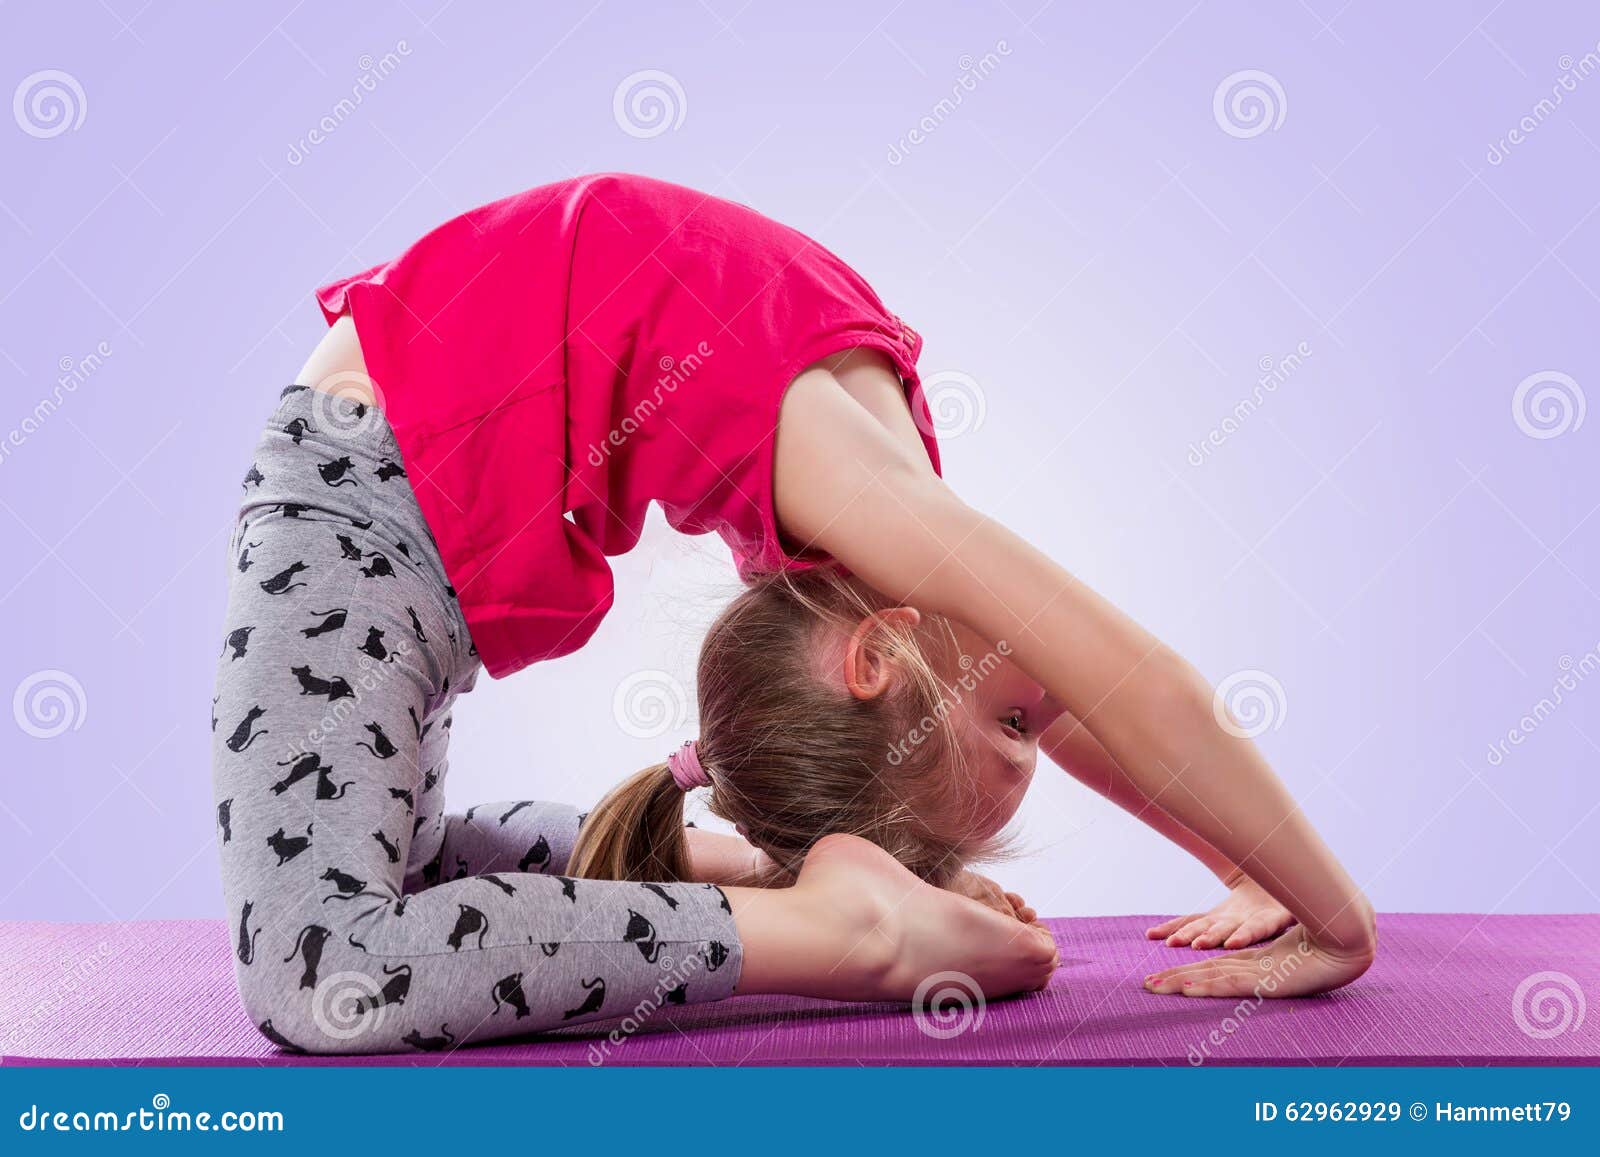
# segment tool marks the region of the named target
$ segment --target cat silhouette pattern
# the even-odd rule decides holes
[[[440,1052],[477,1041],[611,1016],[657,994],[663,967],[679,967],[686,979],[665,997],[670,1004],[719,999],[731,994],[739,972],[738,939],[721,891],[701,885],[579,881],[563,875],[578,831],[579,813],[567,805],[523,799],[483,803],[454,812],[445,804],[454,698],[472,689],[480,663],[384,416],[291,387],[259,439],[227,554],[229,596],[210,717],[217,840],[241,1001],[264,1038],[294,1054]],[[349,1013],[335,1034],[321,1023],[334,996]]]

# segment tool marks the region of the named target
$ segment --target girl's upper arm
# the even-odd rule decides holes
[[[787,392],[780,415],[774,466],[775,505],[783,532],[798,545],[824,550],[884,596],[927,612],[954,617],[990,640],[1009,642],[1022,666],[1078,718],[1104,724],[1127,714],[1106,701],[1115,690],[1132,691],[1132,672],[1154,677],[1166,664],[1166,649],[1133,622],[1022,539],[961,501],[934,472],[919,444],[913,447],[879,422],[825,370],[810,370],[798,377]]]
[[[886,596],[927,606],[938,595],[932,586],[947,567],[960,538],[959,513],[964,508],[934,471],[906,411],[905,423],[885,422],[824,367],[800,373],[784,396],[777,433],[774,466],[774,504],[781,529],[794,544],[827,552]]]

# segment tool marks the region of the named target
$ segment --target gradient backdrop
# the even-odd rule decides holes
[[[0,12],[0,210],[0,550],[0,916],[91,919],[220,914],[207,757],[211,679],[220,641],[229,521],[258,427],[322,330],[311,287],[391,255],[443,218],[522,187],[590,170],[635,170],[736,198],[809,233],[850,260],[923,333],[951,482],[1118,602],[1220,682],[1303,804],[1383,910],[1571,911],[1600,907],[1600,416],[1585,417],[1585,392],[1600,393],[1600,16],[1575,0],[1534,12],[1481,0],[1407,16],[1382,3],[1078,5],[1021,0],[992,3],[578,4],[220,5],[10,2]],[[720,543],[674,537],[657,518],[641,549],[617,561],[620,604],[586,651],[472,694],[458,711],[452,792],[460,803],[538,794],[584,803],[689,735],[696,631],[733,587]],[[1027,857],[996,872],[1050,914],[1171,911],[1206,903],[1217,891],[1202,870],[1046,766],[1021,825]]]

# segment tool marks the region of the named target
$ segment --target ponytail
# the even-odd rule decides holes
[[[685,881],[691,876],[684,824],[684,795],[666,763],[657,763],[637,773],[606,795],[589,813],[583,823],[567,871],[578,878],[657,882]]]

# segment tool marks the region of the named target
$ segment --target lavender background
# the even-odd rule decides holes
[[[842,252],[927,339],[923,368],[941,385],[949,479],[1118,602],[1221,682],[1240,671],[1270,674],[1259,742],[1384,910],[1593,911],[1600,900],[1600,518],[1600,418],[1580,419],[1600,374],[1594,339],[1600,299],[1600,20],[1575,1],[1533,12],[1477,1],[1421,18],[1375,3],[1137,5],[1083,12],[1038,0],[913,6],[866,0],[781,11],[737,4],[490,6],[417,1],[390,7],[103,3],[8,5],[0,13],[0,89],[25,96],[0,123],[0,705],[23,695],[0,720],[0,916],[87,919],[219,914],[208,767],[208,704],[221,627],[228,522],[258,426],[323,329],[310,288],[390,255],[445,217],[518,188],[588,170],[642,171],[748,202]],[[731,588],[719,544],[675,537],[657,520],[639,551],[617,561],[620,606],[583,654],[478,689],[458,711],[452,794],[464,802],[537,794],[585,802],[695,729],[689,718],[646,729],[625,690],[691,677],[697,629]],[[1031,855],[996,872],[1050,914],[1180,910],[1217,894],[1201,869],[1045,766],[1021,829]],[[669,73],[667,120],[613,108],[618,86],[643,69]],[[1219,86],[1244,69],[1271,74],[1265,122],[1213,105]],[[26,103],[44,69],[70,73],[68,122]],[[1196,450],[1286,358],[1291,367],[1219,443]]]

